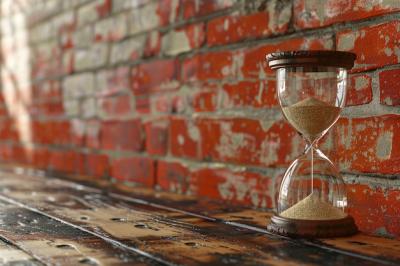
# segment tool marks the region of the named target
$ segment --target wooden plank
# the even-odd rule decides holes
[[[386,261],[368,260],[302,244],[273,237],[244,228],[234,228],[228,225],[188,214],[180,211],[176,211],[145,203],[112,198],[101,194],[101,191],[62,181],[56,179],[8,174],[1,174],[0,182],[1,194],[5,197],[18,201],[22,207],[31,208],[46,215],[57,218],[77,226],[82,230],[93,233],[105,239],[112,239],[125,246],[130,246],[174,264],[197,265],[197,264],[220,265],[225,263],[245,265],[263,264],[274,265],[290,265],[336,264],[346,261],[349,265],[377,265],[391,263]],[[19,182],[23,178],[24,182]]]
[[[55,220],[23,208],[17,207],[4,201],[0,201],[1,212],[0,213],[0,236],[24,251],[4,253],[12,256],[18,256],[20,261],[14,260],[15,265],[43,265],[40,263],[30,262],[33,256],[44,264],[49,265],[131,265],[133,262],[136,265],[159,265],[153,260],[133,252],[128,251],[113,245],[92,235]],[[27,258],[29,263],[26,262]]]
[[[0,265],[10,265],[37,266],[42,266],[43,264],[27,253],[8,242],[0,240]]]
[[[268,212],[239,207],[228,206],[215,201],[162,192],[157,192],[154,196],[154,191],[149,189],[130,187],[122,185],[112,186],[106,183],[97,183],[95,184],[89,183],[89,185],[96,185],[103,188],[108,188],[117,187],[117,193],[110,192],[110,196],[121,198],[120,194],[123,194],[133,201],[137,202],[144,201],[155,206],[171,208],[187,213],[203,217],[205,219],[240,227],[249,226],[257,231],[267,233],[265,230],[270,218],[273,214]],[[324,249],[333,250],[345,254],[353,254],[353,256],[368,257],[372,261],[386,261],[387,263],[400,264],[400,241],[398,240],[367,235],[360,233],[356,235],[348,238],[325,239],[313,241],[302,240],[302,242],[310,246],[319,246]],[[89,179],[79,176],[72,177],[77,179],[83,183]]]

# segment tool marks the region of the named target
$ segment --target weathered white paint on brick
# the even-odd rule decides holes
[[[216,149],[219,154],[220,158],[228,158],[237,153],[240,149],[245,147],[255,151],[255,137],[245,133],[233,132],[231,128],[231,124],[222,121],[221,126],[221,132],[225,132],[220,137],[218,145]]]
[[[87,25],[75,31],[75,32],[73,35],[73,41],[75,48],[84,48],[88,47],[93,44],[94,36],[94,30],[92,25]]]
[[[152,0],[115,0],[113,1],[112,10],[114,12],[118,12],[124,10],[130,9],[132,8],[136,8],[145,4],[151,1]]]
[[[86,125],[85,121],[84,121],[80,119],[72,119],[71,121],[72,129],[73,133],[78,137],[83,137],[85,134],[86,129]]]
[[[355,78],[355,89],[358,91],[363,89],[367,87],[369,83],[369,80],[364,76],[360,76]]]
[[[150,3],[143,6],[139,8],[133,9],[129,17],[130,33],[130,34],[134,34],[152,29],[156,27],[160,24],[159,17],[157,13],[157,1]]]
[[[277,30],[285,25],[287,25],[292,17],[292,2],[290,1],[286,1],[282,9],[282,0],[274,0],[272,1],[268,1],[267,5],[267,9],[269,17],[269,23],[268,28],[272,30],[272,32],[276,31]],[[278,8],[279,4],[281,6]]]
[[[120,67],[115,69],[110,69],[98,71],[95,78],[95,90],[96,95],[101,97],[114,95],[123,91],[127,91],[130,89],[129,76],[129,67]]]
[[[104,0],[98,0],[91,2],[80,7],[77,12],[77,22],[78,26],[82,26],[86,24],[91,23],[97,20],[98,18],[98,14],[96,8],[98,5],[102,4]]]
[[[127,14],[124,13],[117,16],[114,16],[100,21],[95,23],[95,35],[98,36],[102,36],[103,38],[107,38],[107,36],[111,35],[115,38],[121,39],[125,37],[127,35],[128,25],[128,19]]]
[[[29,36],[30,42],[35,44],[40,42],[45,41],[51,38],[51,24],[49,23],[41,23],[43,24],[39,24],[33,28],[32,27],[31,33]]]
[[[229,200],[234,200],[243,201],[247,195],[250,197],[253,205],[255,206],[259,206],[260,200],[258,193],[255,188],[258,180],[254,179],[246,180],[242,175],[238,174],[230,174],[224,173],[225,182],[218,184],[218,190],[221,196],[221,198]]]
[[[52,19],[51,20],[51,26],[52,34],[56,37],[61,29],[66,26],[71,26],[75,24],[75,14],[74,10],[70,10],[70,11],[63,12],[63,13],[56,16]]]
[[[86,119],[95,117],[97,114],[97,106],[95,98],[87,98],[82,101],[81,106],[82,117]]]
[[[384,132],[379,135],[378,137],[376,149],[377,155],[378,158],[384,160],[390,158],[390,157],[392,150],[393,131],[389,131],[388,132]]]
[[[99,43],[93,45],[87,49],[76,50],[75,54],[74,69],[78,71],[82,70],[86,70],[100,67],[105,65],[108,61],[109,45],[108,43]]]
[[[351,32],[341,36],[338,41],[338,50],[345,51],[349,51],[353,49],[354,49],[355,42],[356,40],[359,36],[359,32]]]
[[[82,73],[84,74],[79,74],[67,77],[63,80],[62,86],[63,90],[63,95],[64,99],[73,99],[80,98],[80,97],[93,95],[94,91],[94,74],[92,73]]]
[[[93,0],[69,0],[67,1],[63,0],[62,2],[62,6],[64,10],[67,9],[75,8],[76,7],[89,2]]]
[[[112,44],[110,60],[111,64],[114,64],[122,62],[126,62],[132,59],[132,57],[140,57],[143,53],[146,41],[146,36],[142,35],[136,37],[125,40],[124,41]],[[137,56],[134,55],[136,54]]]
[[[32,1],[18,1],[18,5],[19,5],[21,9],[19,10],[28,10],[27,5],[28,7],[29,4],[29,15],[30,20],[34,22],[41,21],[52,16],[61,12],[63,6],[62,2],[66,2],[63,0],[55,0],[51,1],[35,1],[35,5],[30,5]],[[17,2],[14,0],[8,0],[8,4],[7,1],[2,1],[3,7],[7,5],[11,7],[14,6],[9,4],[12,2]]]
[[[67,116],[70,117],[74,117],[79,115],[80,113],[80,107],[79,100],[73,99],[64,99],[63,102],[63,107]]]
[[[162,42],[162,50],[164,54],[171,55],[176,55],[181,53],[186,52],[191,50],[190,44],[187,36],[185,32],[183,31],[170,31],[168,34],[163,37]]]

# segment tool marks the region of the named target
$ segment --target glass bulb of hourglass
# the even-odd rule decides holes
[[[282,182],[279,196],[277,209],[282,217],[311,220],[327,220],[340,219],[346,216],[343,211],[347,204],[347,200],[345,188],[345,184],[338,171],[331,161],[318,149],[314,147],[308,146],[306,152],[295,160],[288,169]],[[295,205],[303,201],[303,206]],[[313,159],[310,159],[311,152]],[[295,208],[290,207],[295,206]]]
[[[287,171],[282,182],[277,206],[280,216],[293,219],[324,220],[341,219],[347,217],[343,211],[347,204],[344,181],[332,162],[316,147],[318,141],[338,119],[342,108],[344,104],[346,71],[337,68],[321,67],[308,68],[304,67],[298,67],[290,69],[280,68],[277,73],[278,81],[278,95],[282,108],[283,113],[288,122],[301,134],[308,144],[305,153],[293,162]]]

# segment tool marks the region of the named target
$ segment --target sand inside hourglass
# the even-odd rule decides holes
[[[330,105],[313,97],[309,97],[293,105],[282,108],[285,115],[287,119],[295,129],[311,142],[321,135],[320,134],[331,126],[335,121],[338,117],[341,109],[338,107]]]
[[[283,107],[283,111],[287,119],[295,129],[303,135],[308,141],[312,142],[315,140],[336,121],[339,116],[341,108],[330,105],[313,97],[309,97],[293,105],[287,107]],[[281,213],[280,216],[293,219],[316,220],[332,220],[345,218],[347,216],[344,212],[328,203],[323,201],[315,194],[311,192],[311,194],[294,205]],[[311,148],[311,186],[313,189],[313,151]]]
[[[310,220],[333,220],[345,218],[347,215],[341,210],[335,207],[328,203],[323,201],[316,195],[316,194],[312,193],[294,205],[281,213],[280,216],[287,218],[295,219]]]

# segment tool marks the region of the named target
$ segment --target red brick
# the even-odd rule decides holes
[[[198,91],[194,93],[192,97],[192,106],[194,111],[197,112],[211,112],[216,110],[217,106],[218,97],[218,93],[215,91]]]
[[[191,193],[197,196],[210,198],[228,201],[230,203],[237,203],[247,205],[251,205],[255,207],[272,208],[272,202],[271,193],[272,189],[271,178],[257,173],[249,172],[237,172],[222,168],[204,168],[193,172],[190,178],[190,187]]]
[[[85,164],[86,162],[85,169],[85,173],[90,176],[93,177],[98,178],[107,177],[109,176],[110,168],[110,164],[108,156],[103,154],[86,154],[85,157]]]
[[[111,96],[120,93],[129,89],[130,88],[129,75],[129,67],[118,67],[113,69],[101,71],[96,76],[96,87],[97,85],[98,96]]]
[[[228,0],[220,1],[198,0],[200,1],[185,0],[181,0],[181,1],[180,5],[183,10],[183,15],[184,19],[187,19],[193,17],[197,17],[206,15],[232,6],[233,5],[233,1]]]
[[[333,41],[331,36],[325,36],[321,38],[301,38],[285,40],[284,41],[255,47],[250,49],[246,49],[242,51],[243,55],[243,63],[240,69],[241,73],[244,77],[258,78],[262,78],[266,75],[274,76],[275,72],[270,69],[267,62],[265,58],[267,54],[274,52],[290,50],[329,50],[333,49]]]
[[[393,106],[400,105],[400,91],[398,87],[400,83],[400,69],[394,69],[392,70],[385,70],[379,73],[380,98],[381,105],[382,104],[389,105]]]
[[[383,116],[363,118],[340,118],[335,128],[336,132],[336,139],[335,143],[336,147],[335,154],[338,158],[342,170],[348,170],[354,172],[376,173],[385,174],[397,174],[400,170],[400,116],[394,115],[383,115]]]
[[[132,114],[134,109],[132,105],[132,100],[130,95],[128,94],[122,94],[118,95],[109,97],[103,97],[99,99],[98,100],[98,110],[100,117],[108,119],[114,119],[126,116]]]
[[[39,99],[43,101],[57,99],[62,97],[60,83],[58,80],[47,80],[36,84],[32,86],[32,95],[33,99]]]
[[[101,122],[97,120],[90,120],[86,122],[85,137],[85,146],[89,148],[98,149],[101,147],[101,140],[100,136],[101,130]]]
[[[142,184],[148,187],[152,187],[155,183],[155,163],[152,159],[144,157],[131,157],[127,158],[116,159],[112,162],[111,169],[111,175],[118,180],[123,181],[128,181]]]
[[[199,158],[200,140],[199,131],[197,127],[193,121],[186,120],[182,118],[172,117],[170,123],[169,140],[169,144],[170,150],[172,155],[179,157]]]
[[[186,35],[188,39],[191,49],[199,48],[200,47],[204,44],[206,37],[205,28],[205,24],[203,23],[199,23],[195,24],[192,24],[187,26],[182,29]]]
[[[199,119],[197,124],[200,130],[201,140],[201,159],[241,164],[246,164],[268,166],[287,166],[295,157],[299,155],[304,148],[300,138],[291,126],[283,121],[277,121],[268,125],[268,128],[263,128],[262,124],[257,120],[242,118],[234,118],[230,119]]]
[[[355,74],[349,76],[347,87],[346,106],[362,105],[368,103],[372,101],[372,79],[371,75],[367,74]]]
[[[9,118],[10,114],[9,115],[9,111],[6,105],[0,105],[0,117],[1,119],[5,119]]]
[[[81,153],[73,151],[51,151],[50,156],[49,163],[49,167],[51,170],[69,173],[83,174],[84,172],[84,155]]]
[[[259,108],[274,107],[279,106],[276,90],[276,82],[273,80],[260,80],[259,82],[245,81],[234,83],[228,83],[223,86],[223,92],[222,107],[226,108],[241,107],[252,107]]]
[[[145,124],[146,142],[146,150],[148,154],[153,155],[166,155],[168,148],[168,138],[169,120],[165,118],[161,118],[153,121],[149,121]]]
[[[149,94],[147,94],[143,95],[135,96],[135,103],[136,111],[141,114],[146,114],[150,113],[151,108],[150,103],[150,98],[151,98]]]
[[[112,150],[141,151],[143,148],[143,138],[142,125],[140,119],[133,119],[135,120],[123,121],[111,121],[103,122],[101,128],[101,146],[103,149]]]
[[[151,95],[151,100],[153,108],[156,112],[161,113],[172,113],[176,111],[174,104],[174,97],[177,95],[173,93],[161,93],[163,94]]]
[[[45,46],[40,49],[32,51],[32,56],[33,60],[32,61],[31,74],[33,79],[42,79],[57,76],[63,74],[62,57],[62,52],[60,47],[56,46]]]
[[[104,1],[95,7],[99,17],[104,17],[108,15],[110,13],[112,5],[112,0],[104,0]]]
[[[64,109],[63,104],[61,100],[57,100],[59,101],[48,101],[37,103],[33,103],[29,108],[29,114],[33,116],[54,116],[61,115],[64,113]]]
[[[30,149],[18,144],[12,146],[12,162],[14,163],[27,164],[29,161],[32,154],[31,153]]]
[[[14,121],[10,119],[7,119],[0,121],[0,139],[3,140],[18,140],[18,132]]]
[[[192,95],[179,94],[175,94],[174,97],[171,98],[171,111],[172,113],[183,114],[189,110],[190,110],[190,106],[194,104],[193,103],[191,100]]]
[[[85,142],[86,126],[86,122],[83,120],[78,119],[75,119],[71,120],[71,143],[77,146],[83,146]]]
[[[37,168],[46,169],[49,165],[50,157],[50,153],[48,149],[44,148],[36,148],[36,146],[33,150],[32,154],[32,165]]]
[[[42,144],[52,144],[65,145],[71,143],[71,133],[70,123],[67,121],[32,121],[32,137],[34,142]]]
[[[342,1],[330,0],[326,1],[296,0],[294,6],[294,23],[296,28],[312,28],[330,25],[331,24],[341,22],[346,22],[363,19],[393,12],[400,10],[399,4],[394,1],[388,1],[383,3],[382,1],[364,1],[360,0]]]
[[[159,160],[157,163],[157,184],[160,188],[164,190],[183,194],[187,192],[188,188],[189,180],[189,176],[190,170],[183,164],[179,162],[171,162]]]
[[[170,0],[164,0],[162,1],[158,1],[157,6],[157,14],[159,18],[160,23],[161,27],[169,24],[175,22],[176,19],[179,13],[179,5],[178,1]]]
[[[176,81],[177,77],[177,62],[174,60],[168,60],[160,60],[144,63],[132,69],[132,85],[131,87],[135,95],[144,94],[148,93],[152,91],[171,89],[174,89],[178,86],[172,81]]]
[[[248,15],[236,16],[230,16],[219,17],[210,21],[207,28],[207,42],[210,46],[230,43],[239,41],[244,39],[261,37],[284,32],[288,29],[288,25],[290,17],[288,15],[286,21],[280,25],[276,23],[271,23],[274,18],[271,18],[271,14],[264,12],[259,12]]]
[[[12,145],[8,143],[0,143],[0,161],[3,162],[8,162],[12,161],[13,158],[12,153]]]
[[[361,231],[372,234],[380,234],[384,233],[385,238],[386,237],[400,236],[400,221],[398,217],[400,216],[400,190],[395,188],[391,189],[377,186],[372,187],[364,184],[349,184],[347,189],[348,193],[349,208],[348,211],[354,217],[358,227]]]
[[[352,30],[348,30],[340,33],[337,36],[337,46],[338,50],[349,51],[356,53],[357,57],[353,71],[356,71],[372,69],[392,64],[396,64],[400,62],[399,55],[400,53],[398,44],[398,40],[400,37],[400,21],[393,21],[386,23],[362,28],[356,31]]]
[[[0,118],[5,119],[9,118],[10,116],[9,111],[9,107],[8,109],[7,105],[4,105],[0,104]]]
[[[234,56],[232,52],[226,51],[222,51],[218,52],[210,52],[196,55],[192,57],[188,58],[183,61],[182,70],[182,79],[186,81],[195,80],[222,79],[229,77],[234,77],[237,73],[236,68],[233,62],[234,60]]]
[[[31,150],[19,144],[1,144],[0,147],[0,155],[2,156],[1,160],[5,162],[8,162],[20,164],[27,164],[32,156]]]

